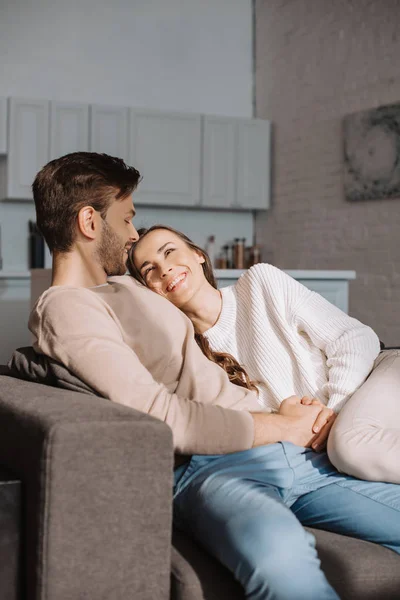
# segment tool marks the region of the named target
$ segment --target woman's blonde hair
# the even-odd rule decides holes
[[[217,289],[217,283],[214,275],[211,261],[206,251],[200,247],[182,233],[166,225],[155,225],[147,229],[143,228],[138,230],[139,238],[132,246],[129,252],[127,265],[130,275],[139,282],[146,286],[148,286],[134,262],[134,256],[135,250],[143,237],[156,230],[165,230],[169,231],[181,239],[189,248],[203,256],[205,260],[202,266],[205,278],[211,286]],[[207,339],[201,334],[195,332],[195,338],[198,345],[206,357],[226,371],[231,382],[235,384],[258,393],[258,389],[254,381],[251,381],[246,371],[230,353],[218,352],[212,350]]]

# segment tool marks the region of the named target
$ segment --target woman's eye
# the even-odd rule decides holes
[[[165,256],[166,256],[175,249],[172,248],[170,248],[165,251]]]
[[[145,280],[152,269],[153,271],[153,267],[149,267],[151,268],[146,269],[144,273],[143,272],[143,277]]]

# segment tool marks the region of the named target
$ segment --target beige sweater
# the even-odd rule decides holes
[[[167,423],[172,428],[175,451],[180,454],[223,454],[251,448],[254,436],[253,420],[248,411],[261,411],[254,393],[230,383],[225,372],[202,354],[195,341],[192,323],[183,313],[165,299],[142,286],[128,276],[110,278],[108,284],[94,288],[78,288],[66,286],[51,287],[39,298],[30,316],[29,327],[36,338],[35,348],[63,364],[73,373],[106,398],[147,413]]]

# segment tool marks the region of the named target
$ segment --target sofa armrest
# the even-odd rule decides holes
[[[164,423],[137,411],[100,398],[0,376],[0,463],[23,481],[24,531],[24,551],[27,587],[26,591],[28,599],[71,600],[85,598],[99,600],[125,599],[152,600],[169,598],[172,503],[173,448],[171,431]]]

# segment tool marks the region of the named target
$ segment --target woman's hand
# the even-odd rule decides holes
[[[312,401],[308,407],[305,402],[303,405],[299,396],[292,396],[283,400],[280,405],[279,410],[275,417],[280,418],[279,422],[282,426],[280,437],[276,441],[289,441],[297,445],[310,448],[318,436],[314,433],[313,428],[322,409],[325,408],[323,404],[312,404]]]
[[[336,418],[336,413],[318,400],[306,396],[301,398],[301,403],[305,405],[317,405],[321,406],[321,410],[313,426],[313,432],[318,434],[312,442],[311,447],[316,451],[320,451],[325,449],[330,431]]]

